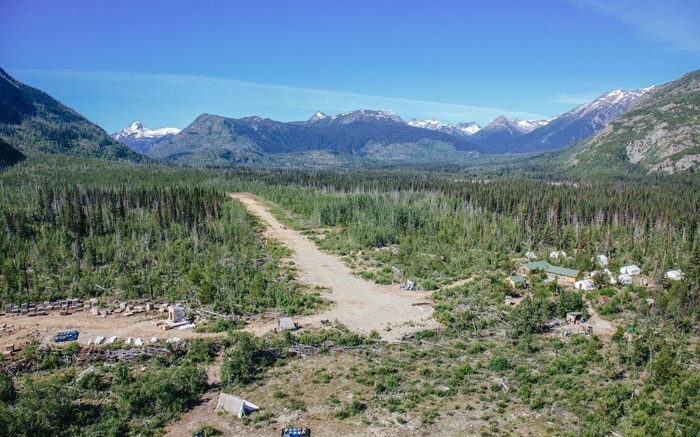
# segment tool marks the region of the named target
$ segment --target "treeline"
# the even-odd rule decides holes
[[[233,188],[252,190],[280,205],[312,226],[341,228],[322,243],[328,248],[344,252],[397,244],[398,254],[390,260],[417,277],[440,276],[463,276],[479,269],[494,267],[513,268],[507,261],[513,256],[533,249],[542,255],[556,248],[575,256],[570,266],[585,270],[592,270],[591,257],[602,252],[611,257],[614,265],[630,262],[640,263],[647,273],[658,274],[669,268],[691,268],[691,255],[700,247],[699,221],[700,193],[692,184],[628,184],[558,185],[528,180],[466,181],[450,181],[435,174],[419,174],[412,178],[405,174],[332,174],[288,171],[278,175],[270,173],[237,175],[237,179],[252,179],[250,182],[233,182]],[[263,184],[252,180],[259,176]]]
[[[235,314],[256,313],[275,307],[296,314],[319,301],[314,295],[304,296],[279,267],[280,248],[267,245],[256,233],[256,224],[241,205],[227,199],[222,191],[212,187],[152,185],[148,186],[86,187],[71,184],[55,185],[47,183],[19,185],[15,190],[3,190],[0,221],[3,237],[0,241],[0,270],[0,291],[4,303],[52,300],[69,296],[85,298],[112,294],[124,298],[158,298],[195,300]]]

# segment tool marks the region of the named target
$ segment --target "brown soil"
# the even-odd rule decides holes
[[[160,341],[175,337],[183,338],[214,336],[219,334],[208,334],[196,333],[192,329],[183,331],[176,329],[165,331],[150,323],[161,318],[159,314],[126,316],[119,314],[115,314],[107,316],[95,316],[85,311],[78,311],[66,316],[61,316],[57,312],[44,316],[28,317],[24,315],[18,316],[6,316],[0,317],[0,326],[6,324],[5,329],[0,332],[0,346],[13,344],[18,347],[25,342],[36,340],[45,345],[52,343],[52,338],[57,332],[74,329],[79,331],[78,342],[84,345],[99,336],[107,338],[117,335],[121,340],[125,340],[129,337],[135,338],[140,337],[146,342],[150,342],[152,337],[158,337]]]
[[[436,325],[431,318],[433,310],[431,306],[413,304],[430,300],[432,293],[403,291],[396,285],[378,285],[353,275],[352,271],[336,256],[322,252],[313,242],[299,232],[289,228],[278,221],[271,213],[269,208],[259,199],[248,193],[230,193],[229,196],[243,203],[250,212],[260,218],[267,226],[265,236],[284,244],[293,251],[291,258],[297,269],[297,278],[300,282],[329,289],[331,293],[323,293],[324,297],[332,301],[334,305],[329,309],[313,316],[295,318],[303,326],[319,326],[322,320],[337,321],[342,323],[352,330],[366,334],[375,329],[386,340],[396,340],[411,332]],[[248,329],[258,335],[274,330],[274,323],[252,326]]]

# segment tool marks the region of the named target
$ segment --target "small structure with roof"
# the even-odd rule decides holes
[[[575,289],[583,291],[588,291],[592,290],[597,289],[597,287],[593,281],[594,280],[588,279],[584,279],[575,282],[574,287]]]
[[[297,323],[290,317],[283,317],[279,319],[277,327],[277,331],[293,330],[297,330],[299,327]]]
[[[668,279],[679,281],[677,280],[683,280],[684,278],[684,274],[681,270],[677,269],[675,270],[666,271],[665,276]]]
[[[641,274],[641,268],[636,265],[632,264],[630,265],[624,266],[620,268],[620,273],[623,274],[631,276],[637,276]]]
[[[621,285],[631,285],[633,282],[632,278],[630,275],[624,274],[620,274],[617,279],[618,279],[618,283]]]
[[[537,258],[537,255],[532,251],[528,251],[525,255],[525,256],[529,262]]]
[[[173,323],[179,323],[185,321],[185,315],[184,308],[177,306],[168,306],[168,322]]]
[[[221,392],[215,410],[216,411],[224,411],[239,418],[249,414],[260,409],[259,407],[239,397]]]
[[[543,260],[525,264],[520,267],[519,272],[522,275],[530,275],[532,271],[541,270],[547,275],[548,279],[552,279],[561,285],[573,286],[579,273],[579,271],[575,269],[571,269],[552,265],[548,262]]]
[[[524,286],[525,284],[525,278],[522,276],[518,274],[514,274],[506,278],[506,281],[511,287],[516,288],[520,288]]]
[[[580,323],[583,317],[583,316],[582,312],[568,312],[566,315],[566,319],[567,323],[574,324]]]

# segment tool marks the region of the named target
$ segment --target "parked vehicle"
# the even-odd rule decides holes
[[[53,341],[59,343],[61,342],[76,341],[78,338],[79,332],[76,330],[72,330],[70,331],[66,331],[57,333],[54,337]]]
[[[311,437],[311,432],[310,428],[304,427],[287,427],[282,430],[281,437]]]

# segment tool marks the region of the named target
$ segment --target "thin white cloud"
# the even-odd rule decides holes
[[[668,43],[678,49],[691,52],[700,52],[700,3],[696,0],[667,0],[663,1],[653,0],[568,0],[585,9],[617,18],[623,22],[634,27],[640,35],[646,38]]]
[[[186,110],[196,114],[207,112],[227,116],[261,115],[286,120],[307,118],[318,109],[331,114],[357,109],[382,109],[392,111],[407,119],[414,118],[437,118],[447,122],[459,122],[476,121],[483,124],[501,115],[523,119],[543,119],[543,115],[508,109],[372,95],[330,90],[251,82],[225,78],[191,75],[93,71],[16,69],[12,71],[22,75],[39,75],[65,79],[95,82],[110,89],[111,93],[131,98],[135,101],[167,99],[169,105],[186,105]]]

